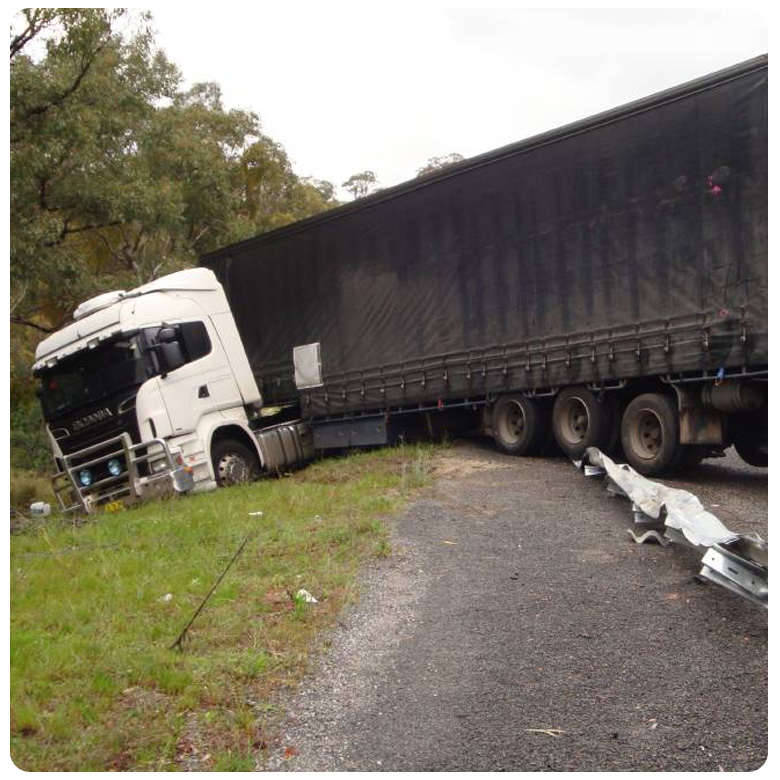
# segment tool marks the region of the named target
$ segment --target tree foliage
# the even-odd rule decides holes
[[[331,183],[296,177],[282,145],[263,134],[257,114],[224,107],[219,85],[205,82],[183,89],[180,71],[155,44],[149,14],[131,16],[121,9],[82,8],[78,9],[26,9],[15,16],[10,38],[10,305],[13,341],[24,365],[42,334],[63,325],[78,302],[101,290],[134,286],[195,262],[199,254],[337,205]],[[29,389],[29,380],[14,363],[11,376]]]
[[[82,296],[106,267],[101,256],[99,235],[150,214],[150,182],[139,174],[138,158],[139,138],[147,131],[155,111],[154,102],[171,97],[179,78],[177,70],[154,48],[148,27],[143,27],[127,39],[115,31],[122,13],[99,9],[47,11],[45,28],[56,27],[56,34],[45,42],[45,55],[37,61],[25,53],[36,31],[41,32],[39,8],[23,12],[29,21],[25,47],[11,45],[11,263],[12,315],[30,322],[33,317],[40,327],[60,324],[61,308]]]
[[[451,153],[446,155],[433,157],[429,158],[426,164],[417,170],[416,176],[419,177],[435,171],[440,170],[456,163],[463,161],[465,158],[460,153]]]
[[[365,197],[377,188],[378,184],[378,180],[376,175],[373,171],[367,170],[362,172],[353,174],[348,180],[340,185],[353,194],[354,199]]]
[[[111,283],[138,284],[192,262],[203,252],[333,206],[333,188],[296,177],[282,145],[262,134],[259,118],[252,112],[224,109],[219,85],[204,82],[182,91],[179,71],[155,46],[148,15],[143,15],[130,33],[117,30],[125,12],[105,9],[26,9],[11,39],[11,258],[12,318],[42,328],[56,327],[82,297]],[[43,56],[29,55],[32,41],[46,32]]]

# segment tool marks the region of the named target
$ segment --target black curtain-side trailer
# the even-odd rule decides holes
[[[306,418],[405,408],[455,399],[483,399],[513,390],[541,390],[586,382],[598,383],[649,375],[676,376],[767,368],[767,57],[762,57],[571,125],[480,156],[325,213],[203,256],[202,263],[213,269],[224,286],[246,350],[267,405],[299,400]],[[298,390],[294,379],[293,348],[319,343],[323,386]]]

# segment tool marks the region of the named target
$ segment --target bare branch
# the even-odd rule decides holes
[[[22,286],[22,288],[17,297],[16,300],[12,301],[10,307],[10,313],[12,316],[14,312],[19,305],[26,296],[28,288],[28,284],[26,281]]]
[[[69,97],[77,91],[90,69],[95,59],[105,46],[105,44],[100,44],[88,58],[82,57],[80,69],[72,84],[63,92],[49,101],[33,107],[25,112],[24,118],[28,119],[34,116],[40,115],[61,104]]]
[[[168,262],[168,258],[164,258],[151,269],[148,275],[147,282],[150,282],[156,279],[159,272]]]
[[[193,248],[208,231],[210,227],[206,226],[201,230],[200,230],[198,234],[190,239],[190,243]],[[192,232],[190,230],[190,235]]]
[[[104,235],[97,230],[96,234],[103,244],[105,248],[113,258],[119,262],[123,265],[126,265],[125,257],[120,253],[117,252],[114,248],[108,241]]]
[[[113,227],[123,224],[121,221],[114,221],[106,223],[99,223],[83,225],[75,228],[70,228],[68,220],[65,220],[59,238],[53,241],[47,242],[43,245],[49,248],[62,244],[67,236],[93,230],[97,231],[102,228]]]
[[[55,9],[44,9],[37,8],[33,9],[24,9],[24,14],[28,25],[19,34],[12,38],[10,45],[10,59],[12,60],[26,45],[47,26],[54,20],[56,12]]]
[[[61,93],[48,101],[28,109],[22,117],[26,119],[46,113],[51,109],[61,104],[78,90],[96,60],[111,40],[111,36],[113,31],[110,19],[104,28],[102,40],[95,45],[93,50],[81,56],[79,71],[70,86]],[[47,23],[51,22],[50,18]]]
[[[47,334],[53,332],[57,328],[48,328],[32,321],[21,317],[17,315],[11,314],[10,319],[11,324],[19,325],[33,328],[39,331]]]

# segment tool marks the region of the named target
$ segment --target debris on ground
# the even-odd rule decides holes
[[[319,602],[311,593],[304,589],[299,589],[296,594],[296,598],[301,600],[307,603],[311,603],[315,604]]]
[[[702,553],[700,576],[768,609],[768,546],[765,540],[756,534],[740,535],[731,531],[713,514],[705,510],[698,498],[690,492],[670,487],[642,476],[627,464],[617,464],[597,448],[588,448],[582,459],[574,461],[575,466],[587,477],[605,476],[607,490],[611,495],[624,496],[631,501],[634,521],[642,529],[640,533],[629,532],[637,544],[653,541],[665,546],[670,543],[683,544]]]
[[[553,737],[559,737],[565,733],[564,730],[557,728],[530,728],[525,730],[526,732],[531,733],[538,733]]]
[[[30,511],[31,515],[36,516],[48,516],[51,512],[51,506],[48,502],[38,501],[30,504]]]

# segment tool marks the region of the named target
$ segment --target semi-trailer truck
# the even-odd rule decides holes
[[[164,487],[184,492],[235,483],[304,462],[320,452],[393,443],[407,433],[465,424],[493,437],[500,450],[516,455],[540,454],[553,444],[575,460],[590,446],[622,454],[637,471],[650,476],[686,468],[732,444],[749,464],[768,465],[767,195],[767,58],[763,56],[613,110],[468,160],[204,256],[200,267],[174,273],[133,290],[106,293],[79,306],[71,323],[39,343],[34,367],[58,472],[53,481],[63,509],[109,507]]]

